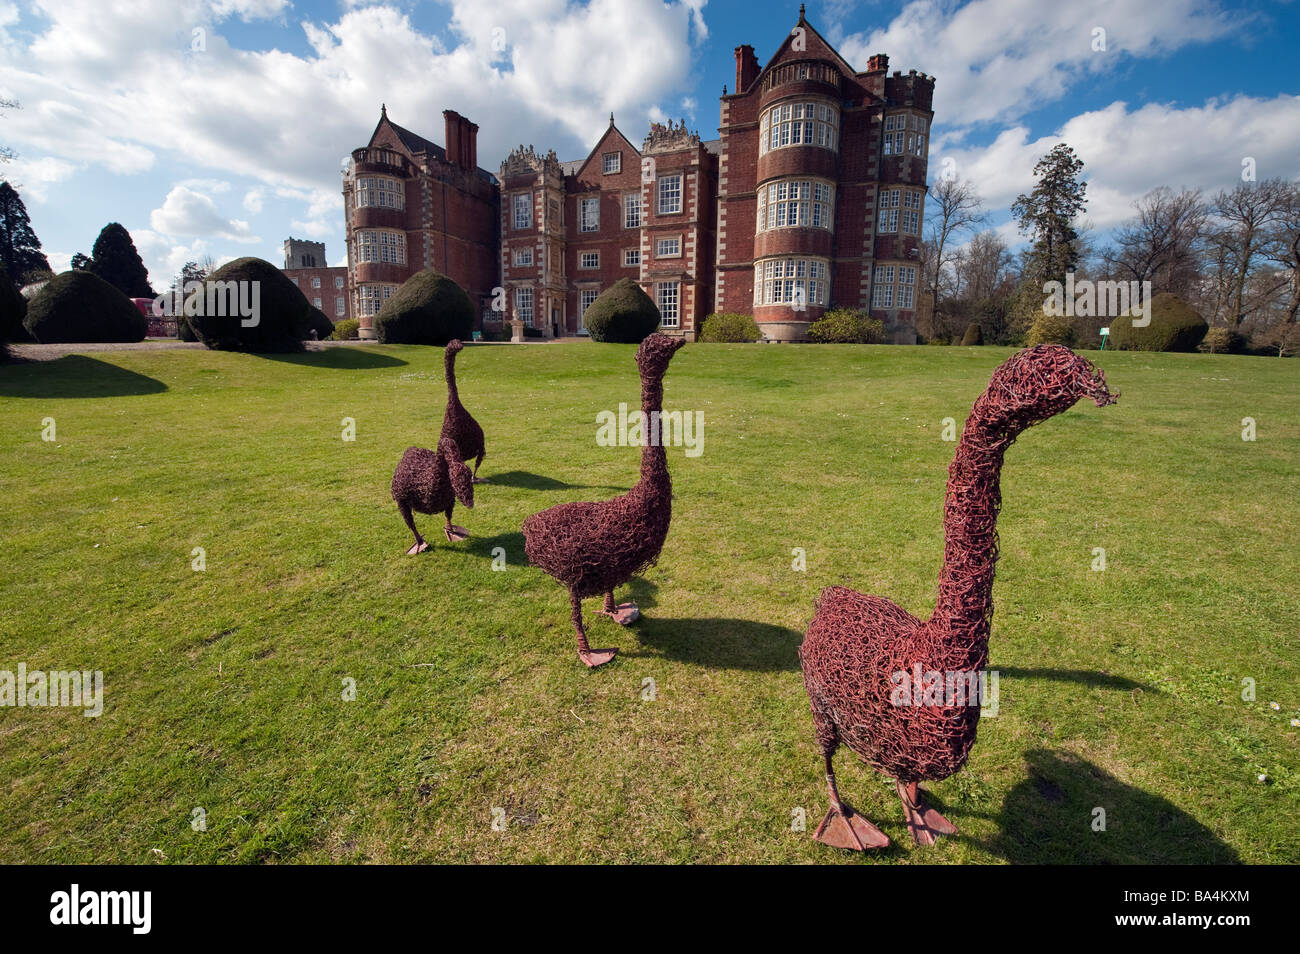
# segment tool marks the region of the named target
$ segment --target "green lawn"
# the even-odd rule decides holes
[[[469,347],[458,361],[463,400],[486,429],[488,453],[474,511],[456,511],[472,539],[449,546],[431,517],[421,521],[435,549],[417,558],[388,491],[392,471],[406,446],[436,444],[445,396],[441,349],[372,346],[280,358],[190,351],[110,353],[0,369],[0,634],[0,668],[103,670],[106,711],[0,708],[0,862],[358,861],[943,862],[1300,862],[1300,595],[1300,361],[1225,356],[1094,354],[1123,398],[1110,409],[1084,404],[1026,433],[1007,455],[991,666],[1000,671],[1000,714],[983,722],[968,767],[931,790],[963,834],[925,850],[910,844],[891,785],[841,749],[841,792],[895,841],[885,852],[856,858],[810,840],[826,802],[796,651],[820,588],[836,583],[887,596],[924,618],[933,606],[944,484],[954,445],[941,439],[943,418],[962,419],[1008,349],[688,345],[672,360],[665,405],[705,414],[704,454],[668,453],[675,486],[673,524],[659,564],[622,591],[642,604],[644,619],[626,631],[588,612],[592,646],[621,646],[616,663],[591,673],[579,664],[562,587],[523,562],[521,521],[561,501],[610,497],[636,480],[638,450],[597,446],[595,412],[640,398],[630,345]],[[792,571],[792,548],[806,549],[807,572]],[[1259,439],[1242,441],[1242,418],[1254,418]],[[343,417],[356,419],[356,441],[341,440]],[[191,570],[193,548],[206,549],[206,571]],[[41,440],[45,417],[55,418],[57,441]],[[492,571],[493,548],[505,548],[507,569]],[[1256,701],[1242,701],[1244,678],[1256,680]],[[207,831],[192,829],[194,808],[206,811]],[[1106,831],[1092,831],[1095,808],[1105,809]],[[802,808],[809,832],[791,830]]]

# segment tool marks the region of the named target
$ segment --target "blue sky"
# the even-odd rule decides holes
[[[470,0],[442,3],[257,0],[0,0],[0,93],[23,104],[0,117],[0,140],[20,154],[2,173],[19,187],[52,264],[60,269],[111,220],[129,228],[159,289],[188,258],[258,255],[277,262],[287,235],[325,240],[332,264],[344,258],[339,169],[346,154],[368,138],[383,100],[395,121],[441,143],[443,108],[455,108],[480,124],[479,163],[492,170],[518,142],[553,148],[565,159],[584,156],[614,111],[621,129],[637,142],[652,120],[683,117],[707,139],[715,136],[720,88],[734,83],[733,47],[749,42],[764,63],[797,20],[798,3],[634,0]],[[969,2],[851,3],[808,3],[807,18],[859,69],[874,51],[889,54],[892,69],[916,69],[937,76],[932,174],[946,158],[981,191],[993,226],[1015,241],[1005,209],[1031,182],[1032,164],[1058,140],[1069,141],[1088,165],[1091,227],[1103,234],[1125,218],[1134,200],[1158,184],[1199,187],[1211,194],[1239,182],[1242,159],[1253,158],[1259,176],[1300,177],[1300,82],[1293,64],[1300,41],[1300,3],[1237,4],[1204,0],[1098,0],[1061,4],[1036,0],[973,0]]]

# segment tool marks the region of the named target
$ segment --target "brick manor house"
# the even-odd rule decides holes
[[[870,56],[865,73],[856,71],[807,23],[801,7],[799,21],[764,67],[750,45],[735,48],[735,91],[721,95],[719,139],[704,141],[682,123],[653,124],[639,148],[613,122],[584,159],[565,162],[522,145],[510,152],[495,174],[477,166],[477,126],[451,109],[444,112],[445,146],[439,146],[381,116],[367,146],[354,151],[343,180],[352,314],[361,320],[362,337],[373,337],[373,316],[403,280],[423,268],[434,267],[461,283],[478,307],[483,327],[496,330],[504,318],[519,318],[533,334],[547,337],[583,334],[583,312],[599,293],[624,276],[634,278],[660,306],[664,331],[693,339],[708,313],[752,313],[769,341],[801,340],[811,322],[832,306],[870,309],[898,343],[913,343],[934,79],[916,71],[888,73],[885,54]],[[492,311],[493,290],[504,287],[508,314]]]

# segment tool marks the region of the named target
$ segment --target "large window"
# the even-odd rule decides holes
[[[372,316],[378,313],[382,305],[397,289],[396,285],[364,284],[358,287],[358,307],[360,316]]]
[[[335,289],[342,289],[344,286],[344,278],[341,276],[334,276],[334,285]]]
[[[400,180],[384,177],[364,176],[357,179],[355,197],[356,207],[377,207],[399,209],[404,209],[404,185]]]
[[[639,228],[641,224],[641,197],[640,193],[624,195],[624,228]]]
[[[515,292],[516,317],[521,320],[526,327],[533,327],[534,311],[533,306],[534,302],[533,289],[529,287],[516,287]]]
[[[890,114],[884,118],[883,155],[888,156],[911,155],[921,157],[926,156],[926,135],[928,128],[928,120],[924,117],[913,114]]]
[[[346,310],[345,301],[345,296],[335,296],[335,313],[340,316],[344,315]]]
[[[679,282],[658,282],[656,286],[656,302],[661,314],[661,327],[670,328],[678,328],[680,315],[679,308]]]
[[[582,269],[597,269],[600,265],[600,259],[599,252],[582,252],[579,257],[579,267]]]
[[[512,196],[513,228],[517,230],[532,228],[533,200],[530,193],[520,193]]]
[[[599,197],[585,197],[579,199],[580,232],[598,232],[600,227],[600,216]]]
[[[758,190],[757,232],[788,227],[810,227],[832,229],[833,188],[830,184],[813,180],[795,180],[770,183]]]
[[[682,175],[660,176],[657,181],[657,213],[661,215],[681,213],[682,209]]]
[[[641,254],[640,249],[625,249],[623,253],[623,263],[625,267],[635,266],[639,266],[641,262]]]
[[[512,265],[520,267],[525,267],[534,265],[534,250],[531,246],[514,249],[512,255]]]
[[[764,111],[760,121],[760,152],[791,146],[816,146],[833,150],[837,148],[839,112],[837,107],[823,103],[783,103]]]
[[[817,259],[776,258],[763,260],[756,263],[754,305],[784,304],[825,306],[829,290],[829,269],[826,261]]]
[[[379,262],[402,265],[406,264],[406,233],[389,230],[362,230],[357,233],[357,256],[359,262]]]
[[[892,189],[879,192],[879,203],[877,231],[881,233],[893,233],[900,232],[913,235],[920,235],[920,217],[922,202],[922,193],[915,190],[904,190]]]
[[[884,309],[894,308],[913,309],[915,302],[915,288],[917,269],[913,266],[877,265],[873,271],[872,307]]]
[[[602,168],[603,174],[611,174],[621,172],[621,152],[603,153],[602,162]]]
[[[584,288],[579,291],[579,312],[578,325],[579,331],[584,331],[583,320],[587,308],[599,297],[600,290],[596,288]]]
[[[903,206],[900,227],[900,231],[906,234],[920,235],[920,213],[922,197],[920,192],[914,191],[904,191],[902,198]]]

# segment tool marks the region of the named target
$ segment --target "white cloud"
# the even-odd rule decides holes
[[[0,50],[0,89],[28,106],[6,116],[5,142],[58,163],[97,165],[121,176],[148,172],[164,161],[193,169],[193,181],[180,181],[150,219],[155,231],[176,239],[254,241],[247,223],[222,215],[211,200],[236,182],[246,215],[274,214],[273,197],[303,204],[283,218],[304,233],[324,237],[342,233],[339,158],[365,142],[377,118],[379,102],[386,101],[393,120],[439,143],[443,138],[442,109],[454,108],[480,125],[479,164],[493,170],[515,144],[530,141],[574,158],[585,154],[615,111],[624,130],[635,139],[658,114],[655,103],[679,101],[691,87],[692,43],[707,37],[702,0],[597,0],[582,5],[559,0],[452,0],[450,29],[439,37],[419,30],[396,2],[343,7],[331,21],[298,20],[311,49],[305,54],[234,49],[221,30],[232,18],[294,20],[294,9],[283,0],[36,0],[36,19],[28,12],[16,26],[6,7],[0,7],[0,29],[36,34],[25,47],[12,42]],[[204,50],[191,49],[191,29],[204,27]]]
[[[52,156],[33,159],[20,156],[4,168],[4,177],[20,190],[25,201],[42,204],[48,201],[50,186],[67,180],[77,171],[78,165]]]
[[[165,235],[192,237],[198,236],[217,237],[238,242],[259,242],[260,238],[251,235],[248,223],[241,220],[225,218],[219,211],[215,203],[208,195],[197,192],[184,185],[176,185],[167,195],[161,207],[151,211],[150,222],[152,229]]]
[[[1128,0],[1079,0],[1067,3],[1044,3],[1039,0],[974,0],[954,11],[950,3],[939,0],[912,0],[885,29],[843,37],[838,51],[861,70],[872,53],[888,53],[891,71],[915,69],[938,77],[935,88],[936,125],[960,127],[987,121],[1012,120],[1062,96],[1078,81],[1124,68],[1128,57],[1161,56],[1186,45],[1220,38],[1249,24],[1252,15],[1238,11],[1229,17],[1210,0],[1165,0],[1138,4]],[[1093,50],[1096,29],[1104,30],[1105,51]]]
[[[1052,135],[1032,139],[1024,125],[1005,130],[988,146],[931,153],[932,168],[938,169],[946,156],[955,160],[957,175],[973,180],[988,209],[1007,210],[1017,195],[1032,189],[1034,164],[1058,142],[1067,142],[1085,163],[1083,178],[1089,182],[1087,219],[1096,229],[1110,229],[1132,215],[1132,202],[1157,186],[1202,188],[1210,195],[1239,183],[1244,156],[1256,159],[1258,177],[1300,178],[1300,96],[1282,95],[1269,99],[1242,96],[1227,100],[1210,100],[1201,106],[1180,109],[1164,104],[1148,104],[1132,110],[1123,101],[1075,116]]]

